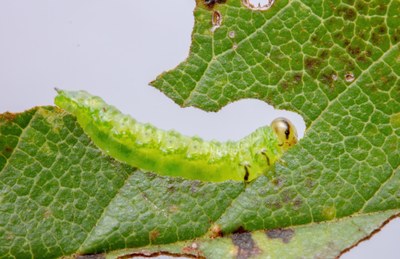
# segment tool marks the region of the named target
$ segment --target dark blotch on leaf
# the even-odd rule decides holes
[[[158,230],[152,230],[151,232],[150,230],[149,237],[152,242],[153,241],[159,237],[160,233]]]
[[[398,43],[400,40],[400,28],[399,28],[395,29],[395,30],[391,32],[391,37],[394,44]]]
[[[337,9],[337,13],[338,15],[343,17],[345,20],[349,20],[354,21],[357,15],[355,11],[351,8],[343,6]]]
[[[300,82],[302,79],[302,74],[296,74],[294,75],[294,79],[296,82]]]
[[[13,149],[12,147],[6,146],[4,149],[3,153],[5,154],[9,154],[12,153]]]
[[[367,63],[368,60],[367,59],[365,56],[366,55],[362,55],[356,58],[357,62],[362,63]]]
[[[360,13],[367,13],[368,9],[366,3],[362,1],[357,1],[355,5],[356,10]]]
[[[382,25],[378,27],[378,31],[380,34],[384,34],[388,32],[387,31],[386,25]]]
[[[328,58],[329,54],[329,51],[327,50],[323,50],[319,55],[319,56],[321,59],[325,59]]]
[[[301,206],[303,203],[303,201],[299,198],[298,197],[294,199],[293,202],[293,208],[296,210],[298,210]]]
[[[383,37],[380,36],[379,33],[375,32],[373,32],[371,38],[372,43],[375,45],[380,45],[383,40]]]
[[[347,49],[349,53],[353,56],[359,55],[361,52],[360,48],[358,47],[348,46],[348,47]]]
[[[305,59],[304,64],[306,69],[309,73],[311,75],[315,77],[319,72],[321,68],[322,62],[322,60],[317,58],[311,58],[309,57]]]
[[[226,0],[203,0],[205,5],[210,8],[213,8],[215,4],[221,4],[226,2]]]
[[[330,73],[324,73],[323,75],[322,73],[321,82],[322,82],[326,85],[327,85],[331,88],[335,87],[334,86],[334,80],[332,75],[334,74]]]
[[[295,232],[291,229],[274,229],[270,230],[267,230],[266,233],[267,237],[273,239],[280,239],[285,243],[289,243]]]
[[[282,187],[285,181],[285,178],[283,177],[275,177],[277,178],[273,178],[271,182],[272,182],[272,184],[279,188]]]
[[[238,233],[232,234],[231,238],[233,243],[237,248],[238,250],[236,258],[241,259],[246,259],[254,256],[259,254],[260,250],[256,245],[253,239],[252,238],[251,233],[247,232],[242,232],[244,233]]]
[[[277,200],[276,201],[276,197],[275,199],[271,200],[268,199],[265,203],[265,207],[266,206],[269,208],[276,210],[282,208],[282,203]]]
[[[387,9],[388,7],[386,3],[381,3],[378,5],[378,9],[377,9],[380,14],[385,14],[387,13]]]
[[[248,230],[247,232],[243,226],[239,226],[235,231],[232,232],[235,234],[244,233],[248,232]]]

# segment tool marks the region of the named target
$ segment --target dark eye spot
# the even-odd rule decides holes
[[[288,139],[290,134],[290,130],[288,129],[286,129],[285,132],[286,139]]]

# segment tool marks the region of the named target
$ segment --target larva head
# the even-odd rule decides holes
[[[277,136],[279,145],[283,150],[287,150],[288,149],[297,143],[298,140],[297,131],[295,127],[288,119],[280,117],[276,119],[271,122],[271,127]]]

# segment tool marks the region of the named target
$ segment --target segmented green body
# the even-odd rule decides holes
[[[142,169],[169,176],[178,176],[190,179],[196,179],[206,181],[224,181],[228,180],[249,181],[261,175],[281,156],[283,149],[277,136],[270,127],[261,127],[246,137],[238,141],[219,142],[215,141],[205,141],[198,137],[186,137],[175,131],[166,131],[158,129],[151,125],[139,123],[128,115],[124,115],[114,107],[107,104],[100,98],[83,91],[66,91],[58,90],[58,95],[55,99],[56,104],[76,116],[78,121],[86,133],[91,137],[95,144],[116,159]]]

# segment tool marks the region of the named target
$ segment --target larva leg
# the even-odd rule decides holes
[[[249,171],[250,165],[245,165],[244,168],[245,169],[244,180],[246,182],[248,182],[250,176],[250,172]]]
[[[271,166],[271,162],[269,157],[266,151],[266,149],[262,149],[264,150],[260,151],[260,154],[264,156],[266,159],[267,165],[270,166]]]

